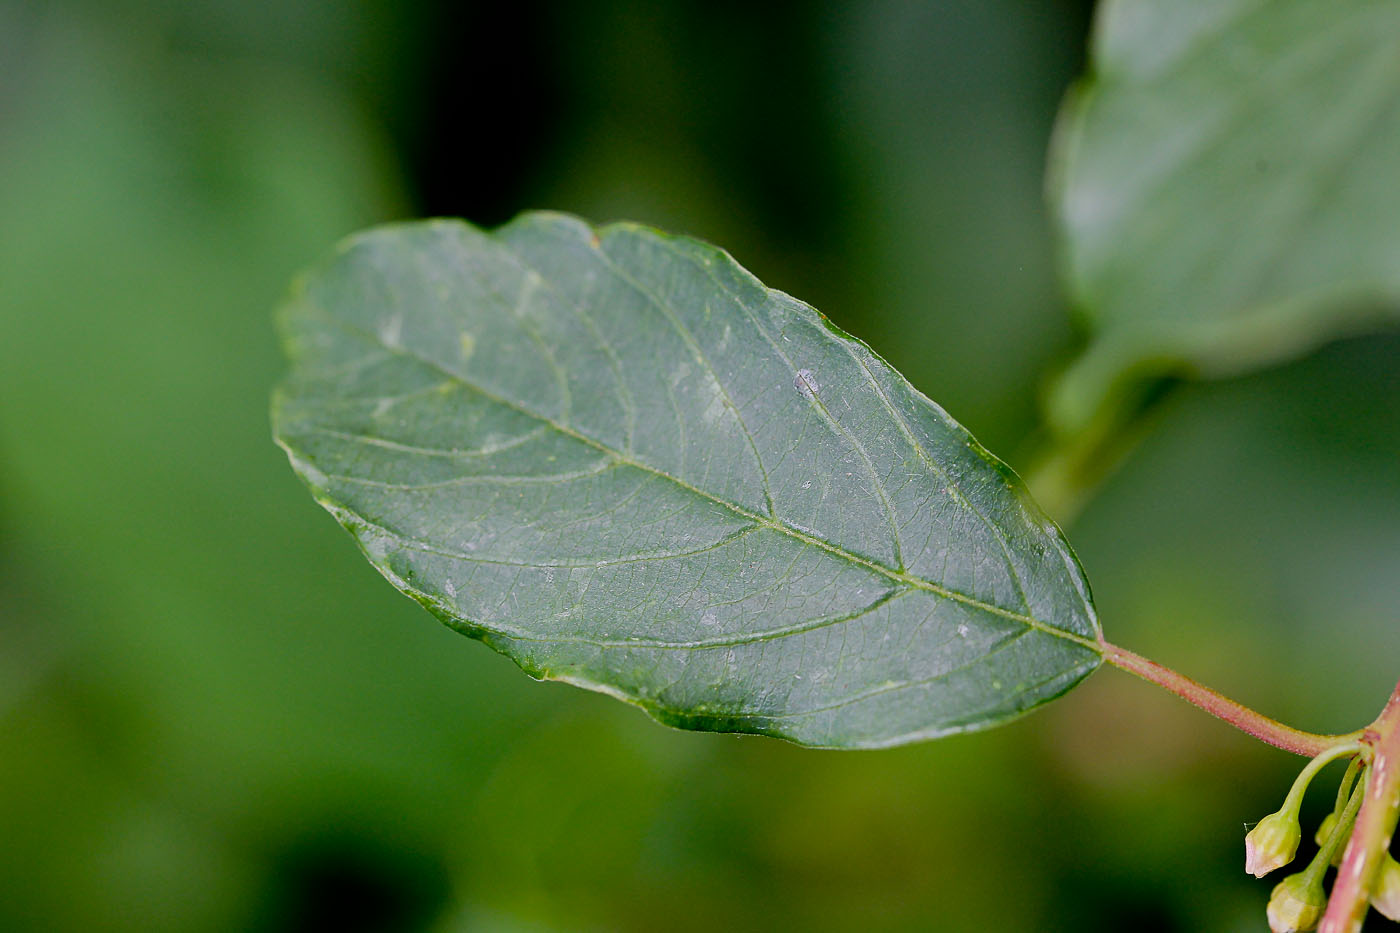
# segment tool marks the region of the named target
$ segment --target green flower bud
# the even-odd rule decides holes
[[[1335,811],[1327,815],[1319,826],[1314,838],[1318,846],[1324,846],[1338,824],[1338,816]],[[1333,854],[1331,860],[1332,867],[1340,866],[1344,853],[1344,846],[1339,845]]]
[[[1301,839],[1301,828],[1295,811],[1291,812],[1286,808],[1264,818],[1246,835],[1246,871],[1260,877],[1291,862],[1295,856]]]
[[[1375,878],[1374,889],[1371,895],[1371,903],[1374,908],[1390,920],[1400,922],[1400,863],[1387,853]]]
[[[1339,818],[1335,812],[1331,812],[1324,819],[1319,826],[1315,834],[1315,842],[1320,846],[1324,844],[1335,829]]]
[[[1315,929],[1322,917],[1326,906],[1326,897],[1320,880],[1310,880],[1308,872],[1301,872],[1287,877],[1275,887],[1267,908],[1268,922],[1273,933],[1301,933]]]

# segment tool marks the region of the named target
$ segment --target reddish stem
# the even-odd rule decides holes
[[[1162,687],[1210,714],[1269,744],[1303,756],[1314,757],[1341,743],[1357,740],[1361,734],[1321,735],[1295,729],[1263,715],[1169,668],[1115,645],[1101,641],[1100,646],[1106,661],[1147,681]]]
[[[1400,682],[1389,701],[1373,725],[1364,731],[1361,741],[1372,748],[1372,758],[1364,798],[1344,857],[1339,869],[1319,933],[1360,933],[1369,905],[1369,896],[1375,873],[1388,849],[1400,810]]]

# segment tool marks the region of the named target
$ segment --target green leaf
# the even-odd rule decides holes
[[[1059,123],[1051,164],[1050,195],[1062,233],[1068,288],[1096,337],[1089,353],[1070,374],[1055,404],[1060,426],[1082,425],[1118,380],[1167,374],[1228,375],[1307,351],[1321,341],[1374,325],[1400,308],[1400,4],[1362,0],[1328,3],[1297,0],[1182,3],[1165,0],[1109,0],[1100,9],[1092,50],[1092,77],[1071,94]]]
[[[1009,719],[1066,691],[1100,663],[1097,622],[1081,568],[1057,529],[1029,501],[1018,478],[879,358],[804,304],[762,285],[718,248],[627,224],[594,230],[567,216],[531,213],[490,235],[461,222],[435,221],[379,228],[358,236],[300,283],[281,318],[293,370],[274,400],[275,432],[297,471],[389,581],[448,623],[512,658],[531,675],[574,683],[636,703],[662,722],[686,728],[769,734],[820,747],[882,746],[979,728]]]

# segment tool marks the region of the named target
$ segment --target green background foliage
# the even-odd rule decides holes
[[[0,583],[0,929],[296,930],[339,919],[343,929],[548,930],[794,926],[812,929],[1227,930],[1258,928],[1265,893],[1242,872],[1242,824],[1275,808],[1294,763],[1117,672],[1102,672],[1062,702],[1000,731],[878,753],[813,752],[766,739],[673,732],[602,696],[529,682],[506,660],[442,627],[371,573],[344,534],[313,506],[268,437],[266,392],[284,370],[268,316],[293,274],[354,228],[427,212],[498,224],[525,207],[555,207],[600,220],[628,217],[720,242],[767,283],[802,297],[868,343],[995,451],[1020,468],[1045,373],[1080,347],[1055,283],[1042,183],[1046,143],[1061,93],[1082,66],[1084,8],[1009,1],[924,7],[880,2],[823,15],[800,5],[536,4],[508,14],[404,3],[10,2],[0,13]],[[1279,369],[1178,390],[1149,437],[1082,515],[1072,533],[1111,636],[1305,729],[1346,730],[1370,718],[1394,682],[1400,573],[1400,338],[1337,341]]]

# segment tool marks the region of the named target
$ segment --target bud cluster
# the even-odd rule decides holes
[[[1274,887],[1266,910],[1272,933],[1302,933],[1316,929],[1326,909],[1327,897],[1324,885],[1327,869],[1340,863],[1342,848],[1350,833],[1362,795],[1361,786],[1353,790],[1353,781],[1362,771],[1358,745],[1348,743],[1329,750],[1308,763],[1292,786],[1281,808],[1256,824],[1246,835],[1246,871],[1258,878],[1294,861],[1303,835],[1298,816],[1303,796],[1314,775],[1327,763],[1341,757],[1353,758],[1338,793],[1336,807],[1322,822],[1315,835],[1320,851],[1305,869],[1286,877]],[[1400,918],[1400,865],[1388,855],[1371,893],[1372,906],[1391,919]]]

